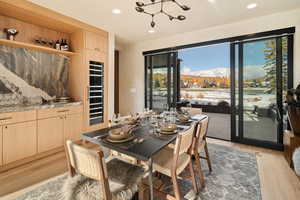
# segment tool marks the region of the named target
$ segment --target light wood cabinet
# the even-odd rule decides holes
[[[2,152],[3,146],[2,140],[3,142],[3,128],[4,127],[0,126],[0,167],[3,163],[3,162],[2,154],[3,156]]]
[[[80,136],[82,128],[82,115],[80,114],[74,114],[70,115],[66,115],[64,122],[64,139],[67,140],[71,140],[75,141],[80,140]]]
[[[82,113],[82,106],[68,106],[64,107],[61,107],[53,108],[38,110],[37,113],[37,118],[40,119],[44,119],[53,117],[57,117],[58,116],[71,114]]]
[[[14,124],[17,123],[21,122],[30,121],[36,120],[36,112],[35,110],[32,110],[28,111],[16,112],[6,113],[0,114],[0,125]]]
[[[102,52],[106,53],[107,52],[108,44],[108,40],[107,36],[102,35],[102,34],[86,31],[85,34],[85,48],[88,49],[95,51]]]
[[[3,164],[7,164],[20,159],[34,155],[37,153],[37,140],[36,121],[30,121],[32,122],[27,122],[10,125],[6,125],[2,127],[3,133]]]
[[[84,131],[92,131],[102,129],[107,126],[107,108],[108,88],[107,79],[108,75],[107,58],[107,54],[95,51],[87,50],[85,52],[86,56],[85,63],[88,68],[88,72],[86,78],[86,93],[84,103]],[[103,117],[98,121],[93,121],[99,119],[95,119],[100,115]],[[94,115],[94,113],[101,113],[98,115]]]
[[[80,135],[82,132],[82,121],[83,123],[82,113],[77,113],[75,114],[66,114],[53,117],[45,119],[39,119],[38,122],[38,153],[40,153],[54,149],[63,146],[66,140],[71,140],[76,141],[80,140]]]
[[[40,153],[57,148],[63,146],[64,142],[64,120],[63,116],[57,116],[59,117],[55,117],[47,119],[38,120],[38,126],[37,124],[38,134],[38,153]]]

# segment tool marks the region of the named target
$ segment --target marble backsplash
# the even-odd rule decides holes
[[[56,97],[67,96],[68,71],[69,63],[69,58],[62,55],[52,54],[21,48],[16,48],[0,45],[0,106],[23,104],[29,105],[42,103],[44,99],[47,101]]]

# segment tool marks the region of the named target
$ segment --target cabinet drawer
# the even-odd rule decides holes
[[[36,111],[34,110],[30,110],[32,111],[28,111],[16,112],[0,114],[0,125],[2,125],[16,123],[29,121],[33,121],[36,120]]]
[[[54,117],[67,114],[72,114],[81,113],[82,111],[82,106],[69,106],[65,107],[62,107],[46,109],[42,109],[37,111],[37,115],[38,119],[42,119]]]
[[[86,33],[85,31],[85,48],[88,49],[101,52],[107,52],[108,44],[108,38],[103,35],[87,31]]]

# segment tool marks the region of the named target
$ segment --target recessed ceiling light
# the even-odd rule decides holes
[[[257,4],[255,3],[251,3],[253,4],[249,4],[247,7],[248,9],[252,9],[257,7]]]
[[[154,29],[150,29],[148,32],[152,34],[153,33],[155,33],[155,30]]]
[[[113,9],[112,12],[114,14],[120,14],[121,12],[121,10],[119,9]]]
[[[215,0],[207,0],[211,3],[215,3]]]

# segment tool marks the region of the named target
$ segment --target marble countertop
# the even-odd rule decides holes
[[[78,102],[60,103],[43,104],[35,105],[23,105],[5,106],[0,107],[0,114],[4,113],[17,112],[32,110],[45,109],[59,107],[72,106],[81,105],[82,103],[82,101],[76,101]]]

